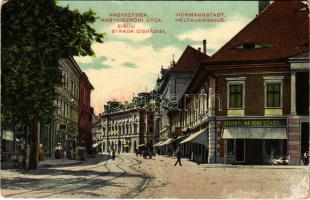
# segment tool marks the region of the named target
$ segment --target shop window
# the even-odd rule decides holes
[[[232,139],[228,139],[227,142],[227,156],[235,155],[234,154],[234,140]]]
[[[281,84],[279,83],[267,83],[266,86],[266,106],[270,108],[271,107],[281,107]]]
[[[243,106],[243,86],[242,84],[238,84],[236,85],[229,85],[229,108],[242,108]]]

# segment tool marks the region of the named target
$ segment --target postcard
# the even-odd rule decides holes
[[[6,0],[1,3],[1,157],[1,194],[3,198],[132,199],[309,199],[309,109],[309,76],[309,1],[87,1],[56,1]]]

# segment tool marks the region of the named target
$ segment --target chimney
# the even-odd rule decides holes
[[[268,0],[259,0],[258,5],[258,10],[260,14],[270,3],[270,1]]]
[[[201,48],[199,46],[198,51],[201,52]]]
[[[206,54],[206,50],[207,40],[205,38],[203,41],[203,53]]]

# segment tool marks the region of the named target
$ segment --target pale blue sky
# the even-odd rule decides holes
[[[76,58],[79,65],[86,73],[93,84],[95,89],[92,95],[92,104],[95,108],[96,113],[102,112],[103,104],[109,99],[130,100],[133,93],[137,93],[143,91],[153,89],[157,76],[162,65],[165,67],[169,65],[173,54],[177,60],[187,45],[197,48],[202,46],[202,40],[207,38],[207,53],[210,55],[214,53],[234,35],[254,18],[258,11],[258,3],[254,1],[147,1],[60,1],[58,5],[69,5],[69,8],[78,10],[83,12],[91,9],[97,14],[98,20],[92,26],[99,32],[106,32],[107,34],[104,40],[105,44],[94,44],[93,47],[97,57]],[[109,12],[140,12],[147,13],[149,17],[161,18],[162,23],[141,23],[137,24],[137,28],[143,28],[164,29],[166,34],[112,34],[111,29],[116,27],[116,23],[102,23],[99,18],[108,17]],[[214,12],[224,13],[225,22],[221,23],[175,23],[176,13],[184,12],[207,13]]]

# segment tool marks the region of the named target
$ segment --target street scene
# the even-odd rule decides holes
[[[155,198],[194,199],[310,199],[310,173],[309,162],[310,140],[309,114],[310,108],[309,1],[271,1],[265,0],[232,2],[221,1],[101,1],[7,0],[2,2],[1,47],[1,154],[1,196],[5,198],[61,198],[75,199],[82,198],[151,199]]]
[[[6,172],[2,174],[1,178],[2,196],[10,198],[105,198],[162,198],[201,198],[205,199],[222,198],[239,198],[246,199],[253,198],[280,199],[284,198],[295,199],[305,199],[309,190],[306,185],[309,183],[308,172],[308,168],[299,166],[292,167],[266,166],[248,166],[224,165],[226,166],[204,164],[198,165],[187,160],[182,160],[183,166],[174,166],[175,159],[161,156],[157,156],[150,159],[144,159],[133,154],[122,154],[114,160],[107,159],[107,155],[92,159],[82,164],[63,166],[51,166],[42,168],[35,172],[24,173],[15,171]],[[192,174],[188,177],[184,174]]]

